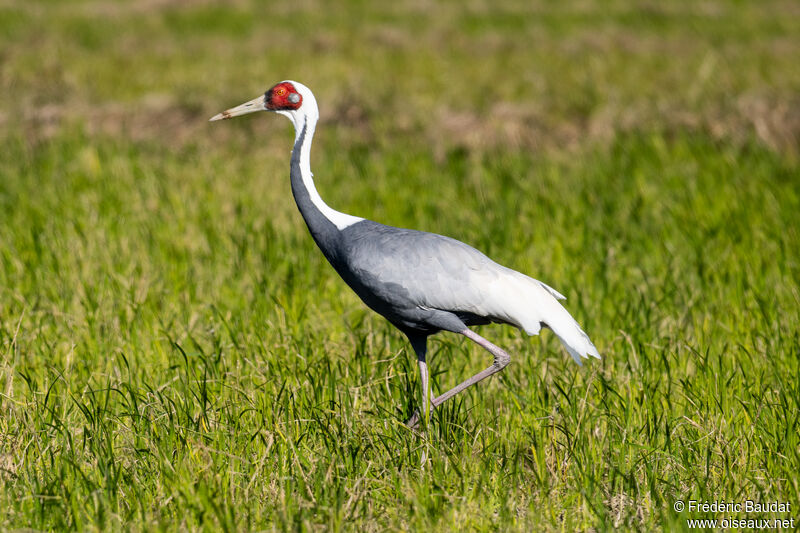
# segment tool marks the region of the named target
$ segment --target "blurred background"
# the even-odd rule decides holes
[[[4,129],[36,140],[57,134],[67,124],[82,124],[89,133],[185,145],[223,134],[197,121],[220,108],[262,91],[274,81],[289,78],[304,82],[317,92],[327,131],[335,128],[346,139],[375,142],[421,142],[439,151],[459,145],[474,151],[503,147],[531,149],[579,149],[595,143],[608,143],[621,133],[691,131],[738,143],[752,137],[772,149],[793,155],[798,143],[798,8],[796,2],[486,2],[398,2],[388,6],[365,2],[231,2],[146,0],[139,2],[5,2],[2,6],[2,85],[6,96],[1,119]]]

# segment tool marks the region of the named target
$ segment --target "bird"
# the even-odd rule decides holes
[[[431,410],[471,386],[503,370],[512,359],[507,352],[469,328],[492,323],[510,324],[530,335],[538,334],[543,326],[552,330],[578,365],[583,358],[601,358],[597,348],[571,315],[559,302],[564,296],[549,285],[497,263],[476,249],[460,241],[438,234],[390,226],[334,210],[323,201],[315,186],[310,163],[311,144],[319,118],[319,108],[311,89],[298,82],[285,79],[254,99],[215,115],[210,122],[262,111],[273,112],[289,118],[295,128],[295,139],[291,154],[290,181],[293,197],[312,238],[332,267],[367,306],[384,317],[407,337],[416,355],[420,374],[422,413],[418,408],[405,423],[415,431],[421,422],[429,423]],[[430,388],[427,360],[428,337],[439,332],[450,332],[463,335],[483,348],[493,357],[491,365],[435,398]]]

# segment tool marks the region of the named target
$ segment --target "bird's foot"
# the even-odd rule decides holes
[[[421,418],[418,410],[413,413],[413,415],[406,422],[406,426],[413,431],[417,432],[419,429],[419,425]]]

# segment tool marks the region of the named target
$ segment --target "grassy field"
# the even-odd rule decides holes
[[[380,8],[369,2],[212,3],[200,1],[32,2],[0,1],[0,482],[0,530],[459,530],[683,530],[691,516],[726,518],[732,513],[677,513],[676,500],[788,501],[793,512],[762,516],[800,519],[800,10],[795,2],[505,2],[410,2]],[[402,423],[419,404],[416,362],[403,336],[359,302],[316,250],[291,199],[288,176],[292,130],[285,118],[261,115],[210,125],[206,119],[288,77],[315,90],[323,115],[311,160],[321,194],[334,208],[390,224],[443,233],[468,242],[503,263],[555,286],[605,358],[577,367],[548,331],[532,339],[509,327],[485,326],[478,331],[512,353],[512,364],[499,376],[460,395],[437,411],[426,435],[412,434]],[[442,392],[488,364],[487,353],[453,334],[435,336],[429,358],[435,391]]]

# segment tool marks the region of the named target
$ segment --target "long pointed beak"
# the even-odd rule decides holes
[[[266,109],[263,95],[262,95],[250,101],[224,111],[210,118],[209,121],[216,121],[224,119],[229,119],[238,116],[260,111],[266,111]]]

